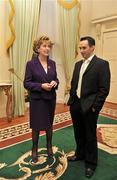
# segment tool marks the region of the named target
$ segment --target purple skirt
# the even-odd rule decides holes
[[[56,99],[48,100],[40,99],[36,99],[38,100],[31,100],[30,103],[30,128],[32,128],[34,130],[46,130],[50,128],[51,126],[52,128],[54,117],[55,107],[56,103]]]

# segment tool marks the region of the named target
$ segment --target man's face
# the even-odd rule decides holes
[[[90,47],[87,40],[82,40],[84,41],[80,41],[80,45],[79,46],[80,52],[84,59],[88,59],[93,53],[95,46],[94,45]]]

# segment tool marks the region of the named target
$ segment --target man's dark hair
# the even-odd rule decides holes
[[[90,47],[94,45],[95,47],[95,39],[89,36],[84,36],[86,37],[81,37],[80,40],[81,41],[87,40]]]

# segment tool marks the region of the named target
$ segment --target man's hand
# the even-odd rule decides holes
[[[92,112],[95,112],[96,111],[95,108],[92,107]]]

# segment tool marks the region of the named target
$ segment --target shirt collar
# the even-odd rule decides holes
[[[86,62],[90,62],[94,56],[94,54],[92,55],[87,59],[83,60]]]

